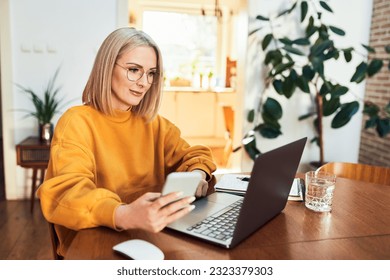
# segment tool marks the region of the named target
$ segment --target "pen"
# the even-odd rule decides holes
[[[241,179],[239,180],[243,181],[249,182],[249,177],[237,177],[237,179]]]

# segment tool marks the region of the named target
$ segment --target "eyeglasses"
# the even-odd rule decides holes
[[[155,69],[152,69],[146,72],[145,73],[144,68],[134,64],[129,64],[129,66],[128,67],[124,67],[118,64],[118,63],[114,63],[121,68],[126,70],[127,72],[127,78],[129,81],[136,82],[140,80],[143,76],[146,73],[147,81],[150,84],[156,84],[158,81],[159,72]]]

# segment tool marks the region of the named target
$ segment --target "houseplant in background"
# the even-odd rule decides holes
[[[322,19],[322,13],[334,13],[328,2],[316,0],[310,1],[297,0],[291,6],[272,17],[258,15],[256,19],[265,24],[251,31],[249,36],[256,36],[258,32],[265,35],[261,37],[259,44],[261,48],[260,52],[264,53],[264,63],[267,72],[264,83],[264,89],[261,93],[259,104],[253,109],[248,112],[247,121],[253,124],[253,129],[249,134],[253,137],[244,136],[248,147],[245,147],[249,155],[254,158],[261,152],[254,148],[256,146],[253,132],[259,132],[264,138],[275,138],[282,134],[281,127],[279,121],[283,115],[283,108],[277,99],[268,96],[272,88],[276,93],[289,99],[297,92],[309,95],[313,103],[312,110],[299,116],[299,120],[312,118],[315,131],[315,135],[311,141],[317,143],[320,149],[319,161],[315,164],[320,165],[324,164],[323,117],[332,117],[331,128],[340,128],[347,124],[358,111],[362,101],[355,97],[353,101],[343,102],[341,97],[350,92],[349,88],[332,78],[324,69],[326,61],[344,59],[345,63],[350,63],[353,55],[362,55],[362,61],[351,75],[350,82],[360,83],[368,76],[372,76],[379,72],[387,59],[371,58],[367,61],[367,56],[361,54],[353,47],[338,48],[337,43],[338,36],[344,36],[345,32],[341,28],[326,24]],[[365,128],[374,127],[381,138],[390,132],[390,103],[382,110],[375,103],[365,103],[363,113],[369,116]],[[287,26],[298,18],[300,22],[299,37],[291,38],[292,34],[280,34],[280,30],[276,31],[278,25]],[[362,44],[362,49],[371,54],[375,54],[375,49]],[[385,53],[390,54],[390,46],[385,46]],[[295,12],[298,13],[297,17],[291,14]]]
[[[30,116],[36,118],[38,122],[39,126],[39,137],[42,142],[50,143],[53,133],[53,125],[52,120],[55,115],[60,112],[59,110],[61,106],[64,106],[63,99],[58,97],[58,94],[61,88],[54,85],[59,72],[59,67],[55,72],[53,76],[49,81],[47,85],[43,91],[43,97],[35,91],[30,88],[25,87],[18,84],[15,85],[21,90],[23,94],[26,94],[33,104],[35,110],[20,110],[28,113],[26,117]]]

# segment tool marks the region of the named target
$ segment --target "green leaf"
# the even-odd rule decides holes
[[[390,116],[390,101],[385,107],[384,109],[386,113],[386,114]]]
[[[321,59],[317,58],[313,58],[312,62],[313,66],[313,70],[319,74],[321,76],[325,75],[324,74],[324,68],[323,61]]]
[[[354,51],[354,48],[353,47],[349,47],[342,50],[343,51]]]
[[[359,104],[356,100],[352,102],[343,104],[342,103],[340,111],[336,114],[331,123],[331,127],[334,128],[339,128],[347,124],[351,119],[353,115],[357,112],[359,108]]]
[[[288,13],[289,13],[289,9],[287,9],[282,11],[278,14],[277,15],[276,17],[279,17],[284,15]]]
[[[318,147],[319,145],[319,137],[313,137],[310,141],[310,143],[316,143]]]
[[[292,41],[293,44],[305,46],[306,45],[310,45],[310,41],[306,38],[300,38]]]
[[[302,70],[302,72],[303,76],[307,79],[306,80],[310,81],[314,78],[315,74],[315,71],[309,66],[311,65],[305,65]]]
[[[296,60],[292,59],[292,58],[289,53],[286,52],[284,56],[285,60],[286,58],[288,62],[293,62]]]
[[[367,73],[369,77],[371,77],[380,71],[383,65],[383,61],[379,59],[373,59],[369,64],[367,68]]]
[[[296,69],[291,69],[289,77],[294,81],[296,81],[297,78],[298,80],[298,75],[296,71],[294,70]]]
[[[268,52],[267,51],[264,62],[267,66],[270,63],[272,63],[273,66],[275,66],[281,63],[283,59],[283,56],[279,50],[272,50]]]
[[[267,65],[274,59],[275,53],[274,55],[275,51],[271,50],[271,51],[266,52],[264,62],[265,65]]]
[[[370,53],[376,53],[375,49],[367,45],[363,44],[361,45]]]
[[[337,27],[333,26],[329,26],[330,30],[336,34],[342,36],[344,36],[346,34],[345,31]]]
[[[333,98],[328,101],[324,98],[323,101],[323,115],[325,116],[329,116],[336,112],[339,107],[340,109],[340,100],[337,96],[336,98]]]
[[[276,75],[281,73],[286,70],[290,68],[294,65],[294,62],[290,62],[286,63],[282,63],[276,66],[273,70],[272,76],[276,76]]]
[[[365,129],[371,128],[376,126],[378,118],[377,116],[374,116],[370,118],[365,122]]]
[[[326,28],[322,28],[318,30],[318,33],[320,41],[325,41],[329,39],[329,35],[327,30]]]
[[[389,132],[390,134],[390,118],[389,120],[390,112],[390,101],[388,105],[384,107],[384,111],[387,116],[388,117],[381,118],[379,117],[380,111],[380,107],[375,104],[371,102],[365,102],[363,112],[364,114],[369,116],[369,118],[366,122],[365,125],[365,129],[373,127],[376,127],[377,134],[381,137],[385,137]]]
[[[283,48],[284,49],[289,52],[297,55],[304,56],[304,53],[300,50],[291,46],[287,45],[284,45]]]
[[[257,18],[255,19],[265,21],[269,21],[269,18],[259,15],[255,17]]]
[[[296,85],[294,79],[290,77],[287,77],[283,82],[282,86],[282,90],[283,94],[286,98],[290,98],[294,92],[296,87]]]
[[[288,13],[292,13],[290,12],[295,9],[297,2],[295,2],[290,8],[283,11],[278,14],[277,17],[279,17]]]
[[[301,6],[301,16],[300,21],[303,22],[306,17],[308,10],[308,5],[306,1],[302,1]]]
[[[345,94],[349,91],[349,88],[344,86],[339,85],[335,85],[331,91],[332,97],[338,97]]]
[[[367,66],[368,65],[364,62],[362,62],[357,66],[356,70],[351,79],[350,82],[354,82],[359,83],[365,79],[366,72]]]
[[[266,101],[263,106],[264,112],[265,112],[275,120],[277,120],[281,118],[283,114],[283,111],[281,106],[279,102],[276,100],[272,98],[268,97]]]
[[[328,49],[333,46],[333,41],[329,40],[327,40],[314,44],[311,48],[311,56],[318,56],[323,53],[326,49]]]
[[[319,2],[322,7],[326,10],[332,13],[333,13],[333,11],[329,5],[324,1],[321,1]]]
[[[259,132],[262,136],[266,138],[273,139],[277,137],[283,133],[278,129],[274,127],[270,126],[266,124],[262,124],[260,125],[259,126]]]
[[[319,29],[315,26],[314,25],[314,18],[311,16],[309,19],[309,25],[308,23],[307,27],[305,31],[306,33],[306,37],[309,38]]]
[[[386,45],[388,46],[384,46],[386,47],[384,48],[386,53],[390,54],[390,45]],[[390,65],[390,64],[389,63],[389,65]]]
[[[286,45],[292,45],[293,43],[293,41],[286,37],[282,37],[284,38],[280,38],[279,41]]]
[[[383,138],[384,137],[389,133],[390,133],[390,119],[381,119],[377,120],[377,127],[376,129],[379,136]]]
[[[298,120],[300,120],[298,121],[304,120],[308,118],[314,116],[312,115],[316,115],[316,113],[314,112],[309,112],[309,113],[299,116]]]
[[[296,84],[303,92],[310,93],[310,88],[308,82],[304,76],[300,76],[296,81]]]
[[[260,27],[255,29],[254,29],[248,32],[248,37],[249,37],[254,34],[263,29]]]
[[[265,50],[268,46],[273,38],[273,37],[272,33],[268,34],[267,34],[264,38],[262,42],[262,49]]]
[[[333,87],[332,83],[328,81],[324,81],[324,82],[321,87],[320,90],[320,94],[321,96],[325,96],[326,94],[331,92],[333,88]]]
[[[247,121],[251,123],[254,121],[255,111],[254,109],[253,109],[249,111],[247,117]]]
[[[371,117],[377,116],[380,110],[379,106],[371,102],[365,102],[364,104],[363,113]]]
[[[334,48],[330,48],[328,52],[323,56],[324,58],[322,59],[327,60],[332,59],[332,58],[336,60],[339,58],[339,52],[338,50]]]
[[[269,114],[264,111],[263,110],[262,117],[265,125],[266,124],[268,126],[278,130],[282,127],[281,126],[278,121],[278,120],[273,117],[273,116]]]
[[[272,84],[273,84],[273,86],[275,90],[278,94],[283,94],[282,90],[283,82],[281,80],[277,79],[275,79]]]
[[[352,59],[352,51],[346,50],[344,50],[343,53],[344,53],[344,57],[346,61],[346,62],[350,62]]]
[[[270,127],[274,127],[276,129],[280,129],[281,126],[280,125],[277,119],[266,111],[265,112],[264,108],[263,106],[263,110],[261,114],[264,124],[265,124]]]

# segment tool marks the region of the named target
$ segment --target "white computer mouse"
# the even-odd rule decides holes
[[[131,240],[125,241],[114,246],[113,249],[114,250],[127,256],[135,260],[164,260],[164,254],[158,247],[151,243],[147,241],[139,239],[133,239]]]

